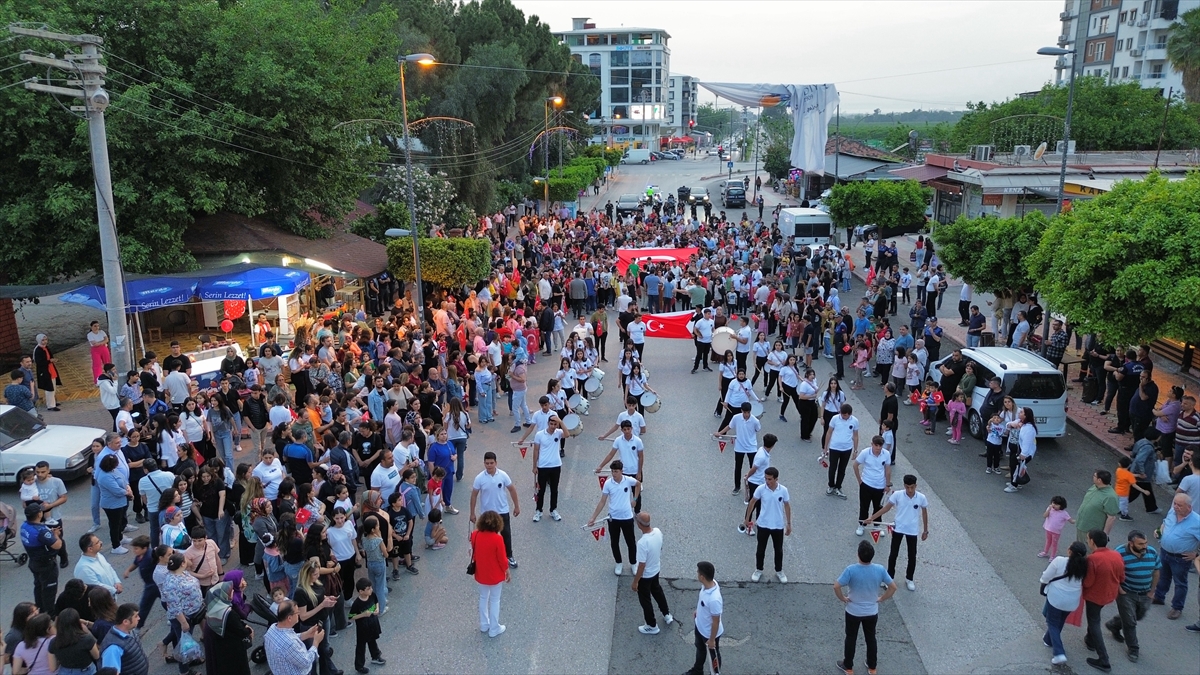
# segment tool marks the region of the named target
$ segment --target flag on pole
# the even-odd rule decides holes
[[[596,541],[599,541],[605,534],[606,530],[605,525],[608,519],[607,517],[590,526],[586,525],[582,526],[582,528],[590,532]]]
[[[597,475],[600,489],[604,489],[603,488],[605,484],[608,479],[608,476],[603,474]]]
[[[723,453],[725,449],[727,444],[727,440],[718,440],[719,451]]]
[[[871,532],[871,536],[874,542],[878,543],[880,536],[880,531],[872,528]]]
[[[691,320],[694,315],[691,311],[676,312],[659,314],[643,314],[646,326],[646,337],[686,339],[692,339],[691,326]]]

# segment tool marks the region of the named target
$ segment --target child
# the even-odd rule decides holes
[[[262,375],[257,363],[257,359],[252,358],[247,360],[247,368],[243,374],[246,388],[248,389],[253,386],[262,384]]]
[[[923,391],[921,395],[921,407],[924,418],[920,424],[926,425],[925,434],[930,435],[935,433],[937,413],[939,408],[937,397],[938,390],[931,380],[927,380]]]
[[[271,597],[272,601],[270,608],[272,614],[277,614],[279,605],[288,598],[283,588],[274,588],[271,592]]]
[[[896,461],[895,444],[895,431],[897,427],[897,421],[894,419],[887,419],[882,424],[883,431],[882,436],[884,440],[884,450],[890,454],[891,458],[891,465],[894,466]]]
[[[24,507],[35,502],[41,505],[41,498],[36,483],[36,474],[34,468],[24,468],[20,474],[20,486],[19,495]]]
[[[946,404],[948,419],[948,424],[951,428],[952,434],[948,442],[955,445],[959,445],[961,440],[963,423],[967,411],[965,394],[961,391],[956,393],[953,400]]]
[[[444,549],[448,540],[448,536],[442,522],[442,513],[441,509],[435,508],[429,512],[425,534],[427,548],[434,550]]]
[[[373,589],[377,589],[379,600],[381,607],[380,616],[388,611],[388,595],[386,583],[386,576],[388,553],[381,529],[381,520],[374,516],[365,516],[363,525],[362,544],[363,556],[366,562],[369,582]]]
[[[292,591],[291,583],[280,551],[275,545],[273,536],[269,533],[262,541],[264,548],[263,560],[266,571],[267,583],[274,597],[275,591],[282,591],[285,598],[289,597]]]
[[[355,585],[357,594],[349,609],[349,618],[354,622],[356,630],[355,669],[358,673],[364,674],[370,672],[365,663],[365,653],[369,647],[371,655],[371,664],[386,665],[377,642],[382,633],[378,617],[379,613],[379,601],[372,589],[370,580],[366,578],[359,578]]]
[[[907,354],[906,375],[905,383],[909,388],[910,394],[920,391],[921,380],[924,374],[924,370],[921,365],[915,352]],[[912,405],[911,397],[903,403],[907,405]]]
[[[912,282],[912,276],[908,267],[904,267],[900,276],[900,286],[903,304],[910,304],[910,289]]]
[[[1057,556],[1059,537],[1066,523],[1075,523],[1075,521],[1066,510],[1068,502],[1061,496],[1054,496],[1044,514],[1045,548],[1036,555],[1040,558],[1053,558]]]
[[[1115,475],[1115,491],[1118,497],[1120,511],[1118,519],[1122,521],[1133,521],[1132,517],[1129,516],[1128,509],[1131,490],[1136,490],[1144,495],[1149,494],[1146,490],[1136,484],[1136,477],[1129,468],[1132,464],[1132,458],[1122,456],[1119,460]]]
[[[988,422],[985,442],[987,457],[987,468],[985,473],[1001,474],[999,466],[1003,443],[1003,433],[1006,427],[998,413],[992,416]]]
[[[432,477],[427,481],[426,508],[426,512],[429,513],[436,509],[441,511],[445,508],[442,489],[445,473],[443,468],[435,466],[432,473]],[[438,442],[443,443],[445,442],[446,435],[444,431],[439,431],[438,437]]]
[[[351,524],[352,528],[357,526],[353,517],[354,511],[354,505],[353,501],[350,497],[348,487],[344,484],[339,484],[335,490],[336,499],[333,505],[335,514],[337,509],[340,508],[345,512],[347,521]]]

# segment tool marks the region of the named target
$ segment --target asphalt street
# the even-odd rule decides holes
[[[784,567],[791,584],[753,583],[754,542],[735,530],[744,508],[741,497],[731,496],[733,453],[719,451],[711,436],[720,421],[710,415],[718,394],[716,373],[690,374],[693,346],[687,340],[651,340],[645,352],[652,385],[665,399],[661,411],[647,416],[644,508],[664,534],[662,578],[671,580],[667,598],[681,624],[652,637],[637,633],[642,619],[628,576],[615,577],[609,545],[582,530],[600,495],[594,470],[611,445],[596,440],[623,408],[615,376],[605,380],[606,392],[592,404],[581,435],[568,441],[559,506],[564,521],[532,523],[532,459],[520,457],[505,404],[498,405],[495,424],[476,426],[468,445],[469,477],[482,469],[482,452],[493,449],[519,489],[521,516],[512,518],[515,553],[520,565],[503,591],[501,620],[508,632],[493,640],[479,633],[475,582],[465,575],[468,491],[461,489],[455,503],[464,513],[446,518],[452,543],[443,551],[420,551],[419,573],[394,583],[382,646],[389,665],[372,669],[377,673],[584,673],[681,672],[691,664],[690,628],[695,599],[695,562],[712,561],[726,599],[724,673],[832,673],[841,652],[843,617],[831,585],[843,568],[855,561],[857,489],[848,477],[846,501],[826,496],[817,443],[801,443],[794,411],[786,424],[777,420],[778,403],[768,402],[762,430],[781,437],[772,459],[792,497],[794,533],[786,539]],[[983,473],[982,443],[971,440],[954,449],[940,432],[932,437],[920,433],[916,408],[901,407],[898,473],[915,473],[930,502],[931,536],[919,549],[915,593],[902,588],[882,608],[880,663],[881,673],[1047,672],[1050,654],[1040,643],[1042,624],[1038,579],[1045,562],[1035,556],[1042,543],[1041,514],[1052,495],[1063,495],[1076,508],[1094,468],[1113,468],[1115,459],[1072,430],[1064,440],[1042,442],[1029,486],[1016,495],[1002,493],[1002,480]],[[1182,620],[1169,622],[1162,607],[1154,607],[1142,626],[1142,662],[1128,663],[1120,646],[1108,641],[1115,673],[1195,673],[1200,662],[1200,640],[1182,628],[1197,617],[1195,583]],[[667,191],[717,173],[716,159],[622,167],[605,192],[584,206],[657,184]],[[0,617],[6,626],[14,604],[31,596],[31,575],[8,562],[0,562]],[[88,527],[88,485],[73,483],[65,521],[69,543]],[[110,417],[94,403],[73,405],[48,421],[104,426]],[[865,432],[874,429],[882,394],[872,386],[850,397]],[[1063,633],[1070,662],[1054,672],[1087,672],[1082,629],[1069,628]],[[553,373],[558,359],[541,357],[531,368],[531,402]],[[332,640],[337,664],[350,672],[354,635],[349,631]],[[1149,532],[1160,520],[1134,508],[1135,523],[1119,523],[1113,534],[1121,542],[1132,525]],[[163,612],[155,609],[144,641],[148,650],[167,632]],[[819,357],[814,362],[821,383],[828,379],[833,362]],[[120,600],[137,601],[141,588],[134,575]],[[153,673],[174,673],[158,656],[152,656]],[[886,562],[887,536],[877,545],[877,561]],[[110,559],[119,570],[129,564],[129,555]],[[15,489],[0,493],[9,504],[17,504]],[[866,672],[860,643],[856,672]],[[849,300],[855,302],[863,287],[856,281]],[[767,190],[768,212],[777,196]]]

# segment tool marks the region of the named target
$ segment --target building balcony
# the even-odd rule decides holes
[[[1142,79],[1163,79],[1166,77],[1165,73],[1159,72],[1150,72],[1142,75]]]
[[[1167,57],[1165,44],[1161,45],[1146,46],[1144,55],[1146,60],[1165,60]]]

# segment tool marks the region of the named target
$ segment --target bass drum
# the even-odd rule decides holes
[[[757,418],[761,418],[764,413],[764,407],[763,402],[757,401],[750,402],[751,408],[751,413],[753,417]]]
[[[656,413],[661,407],[662,401],[655,393],[647,391],[642,395],[641,400],[644,410],[648,413]]]
[[[572,413],[565,416],[563,420],[563,425],[570,437],[575,437],[582,433],[583,425],[581,418],[576,414]]]
[[[723,326],[714,330],[711,346],[711,348],[718,362],[722,359],[726,351],[736,352],[737,343],[736,332],[734,329],[727,326]]]
[[[590,402],[580,394],[575,394],[567,401],[571,410],[575,411],[579,414],[585,416],[589,415],[590,409]]]
[[[597,398],[603,393],[604,388],[599,378],[591,377],[584,382],[584,389],[588,396],[588,397],[593,399]]]

